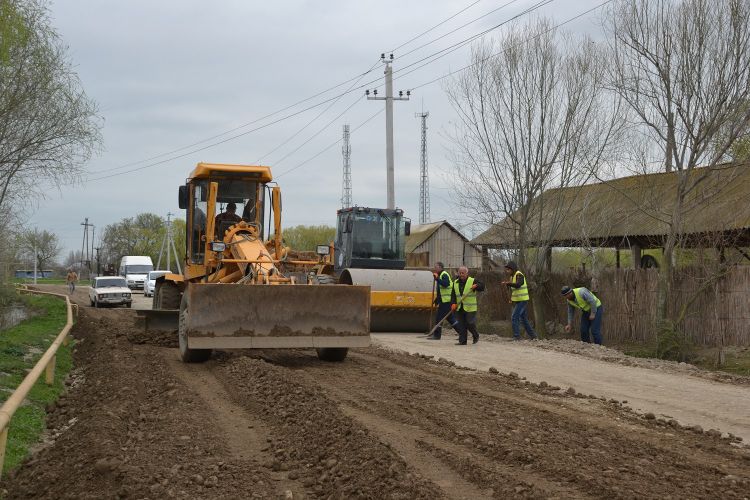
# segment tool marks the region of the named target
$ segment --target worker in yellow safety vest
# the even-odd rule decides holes
[[[458,324],[454,316],[451,312],[451,297],[453,285],[453,281],[449,273],[445,271],[443,262],[437,262],[433,268],[433,273],[435,284],[437,291],[434,302],[437,307],[434,326],[436,326],[432,334],[427,337],[428,340],[441,340],[442,328],[438,323],[445,317],[454,330],[458,331]]]
[[[472,277],[468,277],[468,268],[462,265],[458,271],[458,277],[453,284],[453,290],[451,296],[451,310],[455,313],[458,324],[459,341],[456,345],[467,345],[467,331],[472,332],[473,344],[477,343],[479,339],[479,335],[476,325],[476,318],[478,309],[477,292],[482,292],[485,288],[484,284]]]
[[[602,345],[601,327],[603,314],[603,309],[601,300],[589,290],[585,287],[571,288],[567,286],[562,286],[561,295],[567,300],[568,306],[568,317],[565,331],[570,332],[572,328],[572,323],[576,308],[580,309],[582,313],[580,329],[581,341],[590,343],[592,335],[596,344]]]
[[[513,340],[521,340],[520,331],[520,325],[523,324],[525,330],[530,340],[536,340],[538,337],[528,318],[528,313],[529,293],[527,281],[524,274],[518,270],[517,264],[511,260],[504,267],[509,279],[501,284],[508,286],[511,296],[511,301],[513,308],[511,319],[512,323]]]

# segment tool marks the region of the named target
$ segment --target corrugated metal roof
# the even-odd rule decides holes
[[[583,239],[609,241],[628,238],[657,239],[667,233],[671,210],[674,205],[678,174],[674,172],[625,177],[605,182],[577,187],[550,189],[532,203],[532,213],[542,202],[547,206],[558,206],[564,209],[565,217],[561,222],[544,218],[540,230],[531,235],[529,244],[547,241],[565,246],[574,246]],[[696,184],[686,197],[682,234],[687,235],[727,231],[748,230],[750,226],[750,163],[720,165],[713,168],[697,168],[692,171],[690,181]],[[516,225],[506,218],[472,240],[473,244],[492,246],[512,246]],[[558,228],[550,239],[551,229],[558,224]],[[550,215],[554,211],[546,209]]]

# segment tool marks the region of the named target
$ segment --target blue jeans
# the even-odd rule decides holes
[[[512,325],[513,336],[516,340],[520,338],[520,326],[522,323],[529,338],[533,339],[537,338],[537,335],[529,321],[528,316],[528,301],[521,301],[517,302],[514,302],[513,310],[511,319]]]
[[[601,327],[603,312],[603,306],[598,306],[594,320],[589,320],[589,312],[582,311],[581,326],[581,341],[584,342],[590,343],[590,334],[593,336],[595,345],[596,344],[602,345]]]

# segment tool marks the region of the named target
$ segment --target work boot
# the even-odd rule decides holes
[[[473,337],[472,345],[473,344],[477,344],[479,340],[479,339],[478,335],[477,337]]]
[[[465,342],[458,342],[454,345],[467,345],[467,343]]]

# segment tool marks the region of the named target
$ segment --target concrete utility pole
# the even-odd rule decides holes
[[[393,137],[393,100],[409,100],[410,91],[406,90],[406,97],[404,97],[404,91],[399,91],[399,97],[393,97],[392,69],[393,53],[387,60],[384,53],[381,56],[381,60],[385,65],[384,75],[385,79],[386,97],[377,97],[377,89],[373,90],[373,97],[370,96],[370,90],[365,91],[368,100],[384,100],[386,105],[386,150],[387,172],[387,209],[395,209],[394,176],[394,160]]]
[[[350,126],[346,123],[343,127],[343,144],[342,148],[343,160],[343,172],[342,195],[341,202],[342,208],[347,208],[352,206],[352,194],[351,171],[351,156],[350,133]]]
[[[88,268],[89,265],[90,267],[89,244],[88,228],[91,227],[93,228],[93,224],[89,224],[87,216],[84,223],[83,221],[80,225],[84,226],[84,232],[82,244],[80,267],[81,278],[82,277],[83,271],[83,265],[85,261]],[[86,258],[84,261],[84,252],[85,251]],[[89,267],[89,278],[91,273]]]
[[[427,118],[430,112],[423,112],[421,113],[416,113],[415,116],[421,118],[421,152],[420,175],[420,188],[419,211],[419,223],[424,224],[428,223],[430,219],[430,205],[429,182],[427,156]]]

